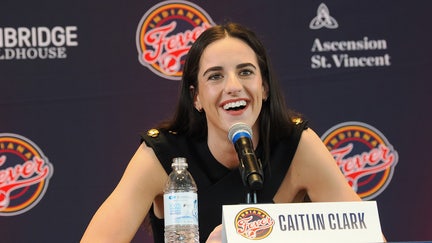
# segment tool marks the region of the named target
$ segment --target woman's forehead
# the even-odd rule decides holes
[[[204,50],[200,59],[200,73],[202,73],[205,68],[216,66],[220,66],[223,67],[227,65],[232,65],[236,66],[241,63],[251,63],[257,66],[257,60],[256,55],[252,48],[248,44],[241,40],[237,38],[227,37],[216,41],[208,45]]]

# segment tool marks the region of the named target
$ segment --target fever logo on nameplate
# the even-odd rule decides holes
[[[335,159],[337,164],[352,187],[362,199],[367,200],[374,198],[384,191],[390,182],[394,172],[395,167],[398,161],[398,154],[394,149],[385,136],[377,129],[365,123],[352,121],[339,124],[329,129],[321,138]]]
[[[164,1],[154,6],[146,12],[139,23],[136,35],[136,42],[139,56],[138,57],[141,64],[147,67],[156,74],[167,79],[177,80],[181,80],[183,66],[186,55],[193,43],[203,31],[215,24],[206,12],[198,6],[187,1]]]
[[[53,167],[39,148],[30,140],[20,135],[8,133],[0,133],[0,216],[12,216],[21,214],[29,210],[39,203],[46,191],[48,186],[48,182],[53,173]]]
[[[273,218],[263,210],[256,208],[252,207],[250,208],[246,208],[241,211],[236,215],[234,225],[235,223],[236,232],[242,236],[248,239],[254,240],[258,240],[266,238],[272,232],[273,226],[275,222]]]

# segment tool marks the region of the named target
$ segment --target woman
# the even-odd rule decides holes
[[[142,136],[142,143],[131,160],[119,184],[93,217],[83,237],[82,242],[129,242],[148,213],[152,225],[155,242],[163,242],[163,191],[167,176],[171,170],[170,165],[173,157],[186,157],[192,174],[198,186],[200,240],[204,243],[212,230],[221,223],[222,205],[244,203],[247,190],[243,184],[238,171],[239,162],[237,154],[227,135],[230,127],[237,122],[243,122],[251,127],[254,135],[253,140],[257,156],[262,162],[264,170],[264,186],[257,194],[258,203],[278,203],[301,202],[306,196],[313,201],[350,201],[361,200],[348,184],[336,164],[333,158],[318,136],[299,118],[295,119],[286,106],[279,86],[273,76],[265,49],[254,33],[240,25],[231,23],[213,27],[203,32],[190,49],[184,68],[180,99],[173,119]]]

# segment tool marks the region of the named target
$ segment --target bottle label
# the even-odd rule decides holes
[[[164,194],[164,218],[165,226],[174,225],[198,225],[198,207],[197,194],[194,192],[177,192],[171,193]]]

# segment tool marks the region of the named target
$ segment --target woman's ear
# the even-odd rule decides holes
[[[191,95],[193,99],[195,109],[199,112],[202,112],[202,108],[203,109],[199,99],[197,89],[192,85],[189,87]]]
[[[269,91],[268,82],[266,81],[264,81],[262,86],[262,90],[263,94],[262,92],[263,101],[267,101],[267,100],[269,96]]]

